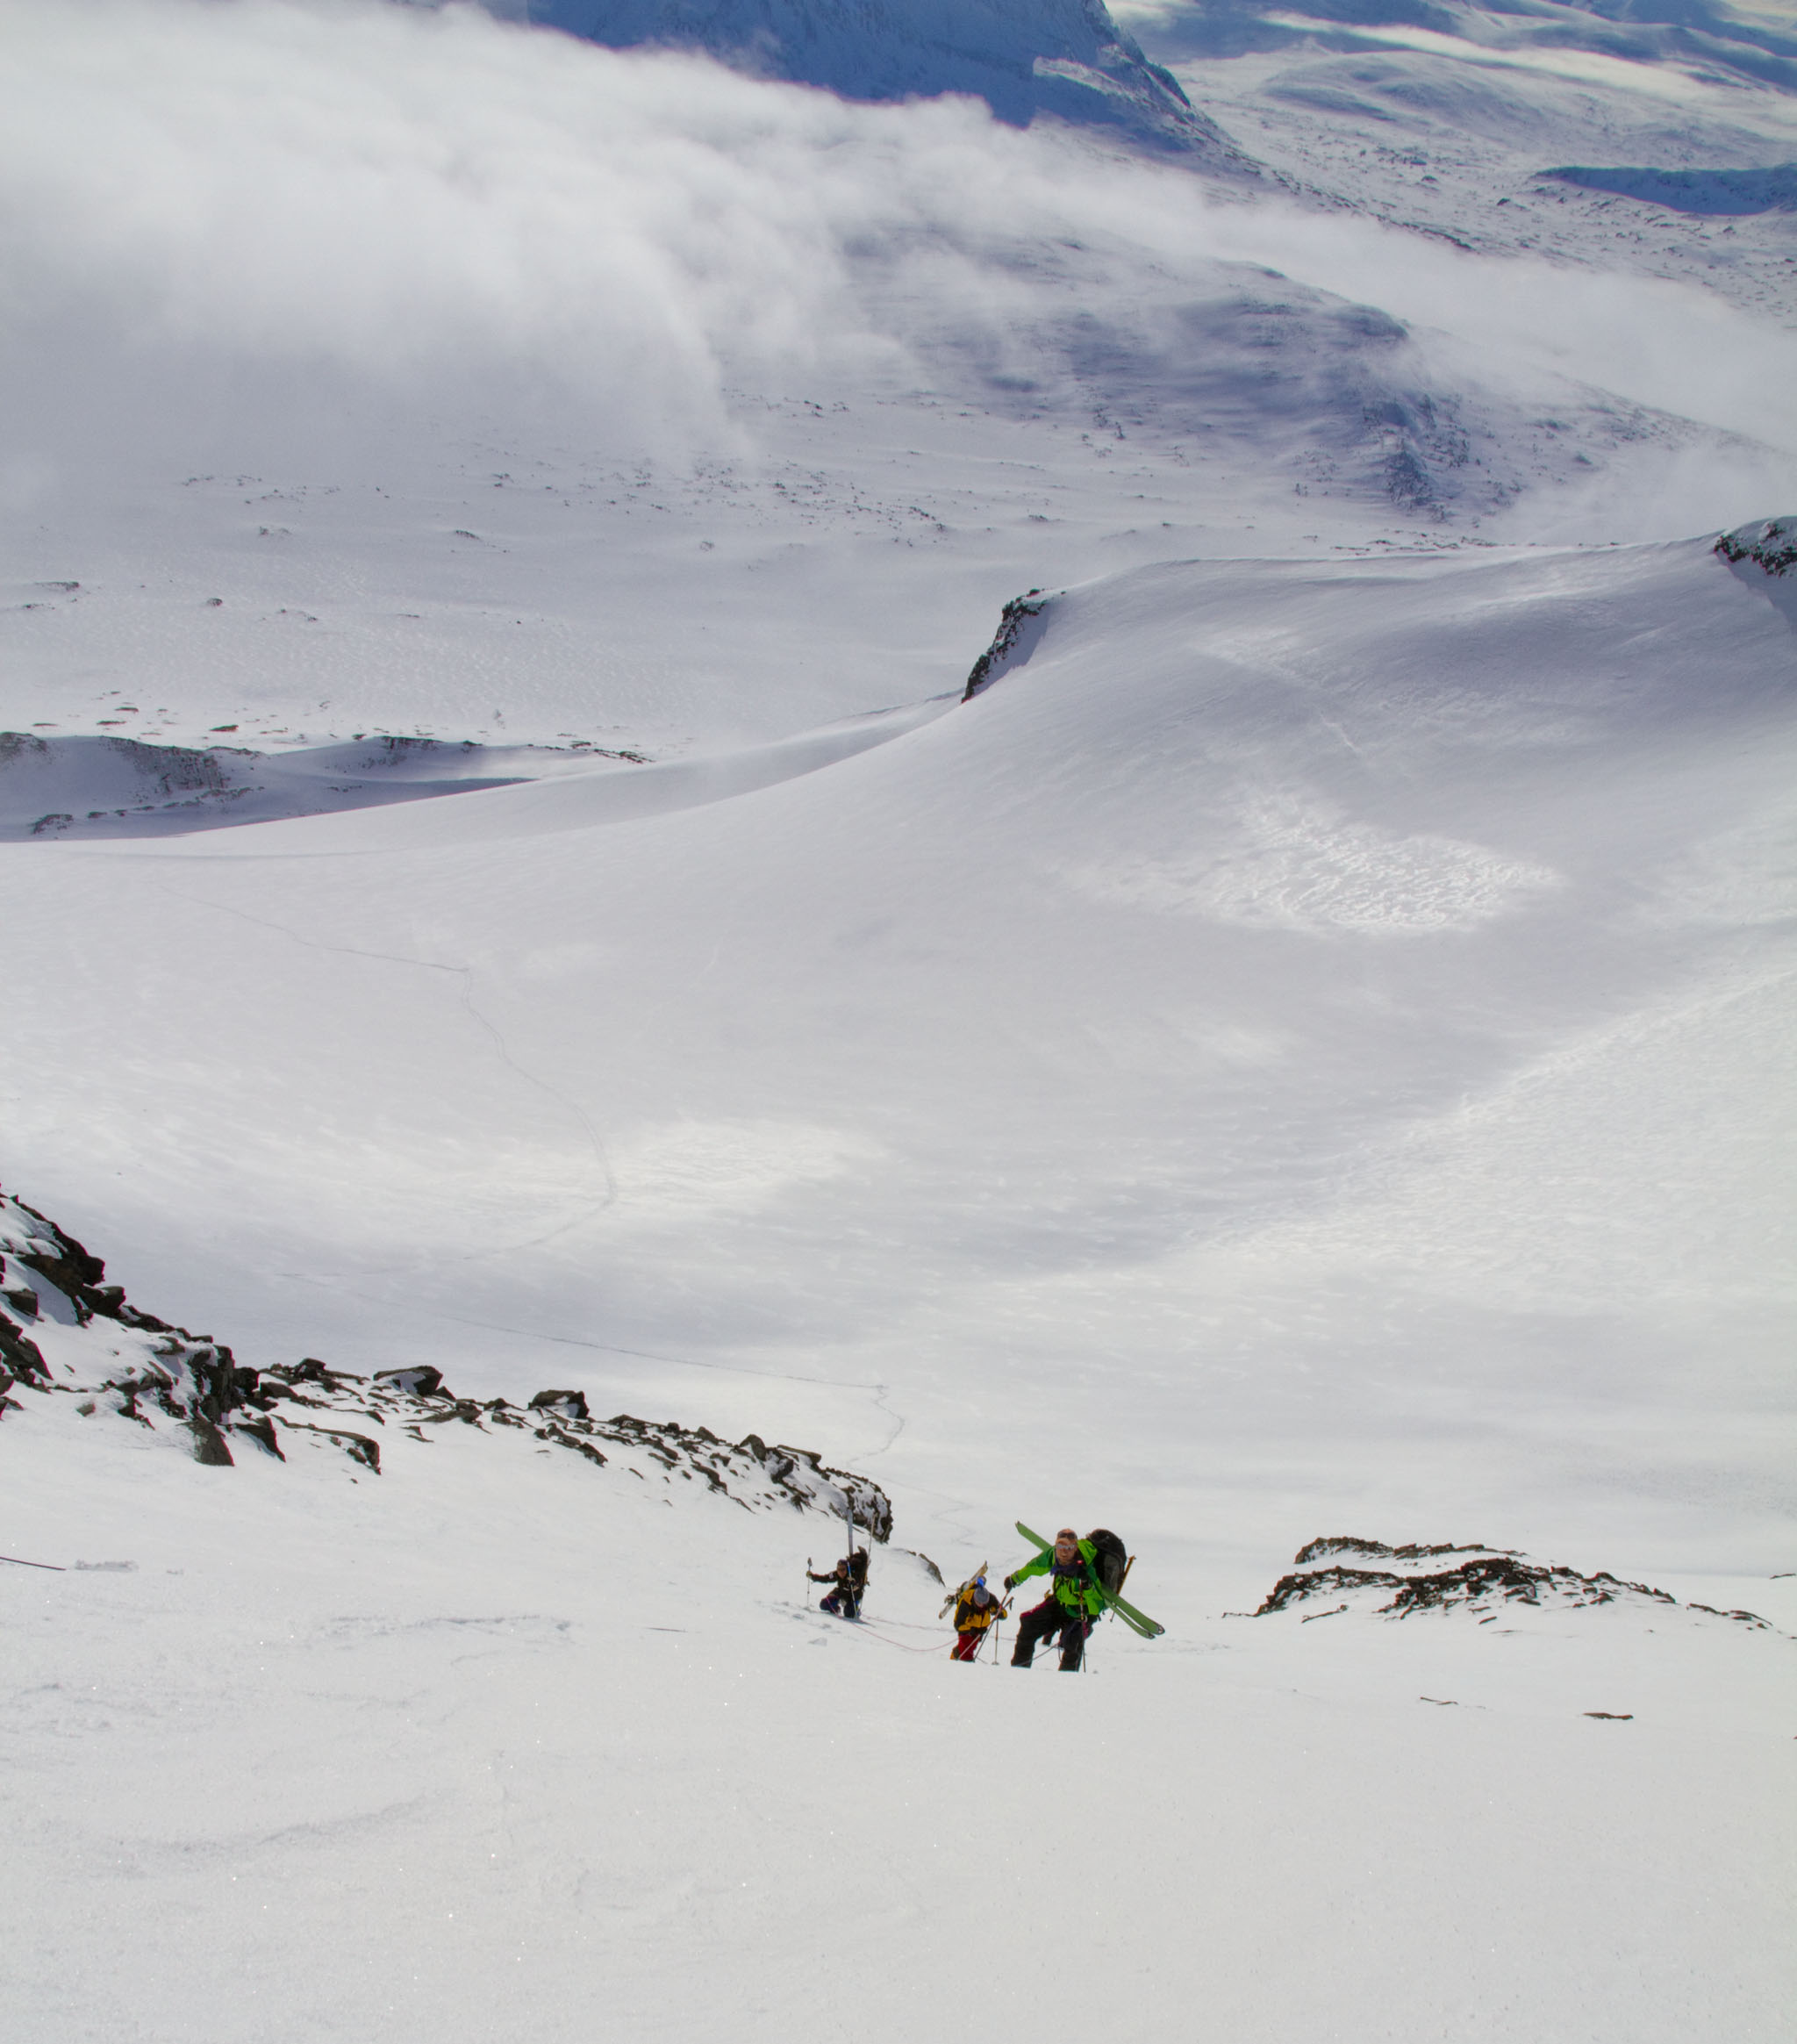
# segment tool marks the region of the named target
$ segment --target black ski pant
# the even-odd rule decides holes
[[[1063,1672],[1078,1671],[1090,1624],[1082,1614],[1070,1612],[1055,1599],[1051,1598],[1021,1615],[1010,1665],[1027,1667],[1031,1666],[1037,1645],[1058,1635],[1061,1647],[1060,1668]]]

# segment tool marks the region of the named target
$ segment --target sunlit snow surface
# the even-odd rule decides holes
[[[860,1632],[808,1610],[801,1566],[830,1532],[445,1429],[364,1472],[333,1458],[199,1468],[172,1438],[68,1407],[6,1413],[0,1552],[66,1573],[6,1565],[11,2010],[38,2040],[933,2037],[949,2023],[1006,2038],[1773,2040],[1789,2028],[1791,1269],[1797,716],[1792,582],[1711,550],[1715,530],[1797,506],[1786,214],[1718,223],[1535,175],[1566,165],[1744,171],[1792,159],[1789,96],[1662,61],[1394,28],[1194,60],[1166,8],[1128,23],[1269,176],[1260,197],[960,101],[866,108],[676,57],[619,55],[449,11],[87,0],[0,7],[9,410],[0,757],[0,1182],[88,1240],[137,1302],[272,1364],[435,1365],[469,1396],[583,1387],[593,1408],[804,1443],[891,1491],[896,1538],[959,1574],[1023,1559],[1013,1522],[1115,1525],[1163,1640],[1104,1629],[1087,1677],[949,1666],[934,1581],[884,1551]],[[1774,1630],[1653,1606],[1249,1617],[1305,1540],[1486,1541],[1764,1616]],[[957,699],[1006,599],[1047,604],[980,695]]]

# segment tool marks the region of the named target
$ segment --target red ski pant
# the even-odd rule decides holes
[[[951,1657],[958,1660],[973,1661],[985,1637],[985,1631],[982,1629],[958,1633],[956,1643],[951,1652]]]

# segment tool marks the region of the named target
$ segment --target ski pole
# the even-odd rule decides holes
[[[844,1602],[848,1608],[848,1616],[858,1620],[860,1614],[860,1600],[855,1589],[853,1576],[854,1541],[854,1521],[851,1498],[845,1486],[843,1497],[846,1528],[845,1572],[845,1589]]]
[[[811,1609],[810,1597],[812,1567],[812,1558],[807,1555],[805,1563],[806,1572],[806,1606],[807,1610]]]

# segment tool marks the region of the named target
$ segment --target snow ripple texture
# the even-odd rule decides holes
[[[1163,913],[1196,915],[1246,928],[1407,936],[1471,929],[1563,883],[1551,869],[1443,836],[1394,834],[1346,817],[1329,807],[1276,797],[1242,818],[1241,847],[1221,857],[1088,866],[1070,871],[1070,881],[1090,897]]]

